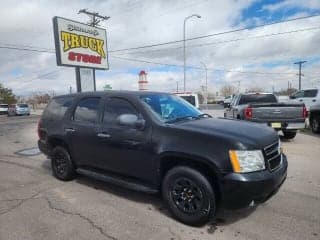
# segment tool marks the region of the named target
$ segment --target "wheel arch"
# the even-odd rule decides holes
[[[201,173],[205,175],[212,186],[214,191],[217,198],[217,202],[220,202],[221,198],[221,187],[219,183],[220,175],[221,174],[216,165],[211,161],[207,159],[200,156],[190,155],[184,153],[170,152],[164,154],[160,157],[159,168],[159,181],[161,186],[163,179],[168,171],[173,168],[177,166],[186,166],[195,169]]]

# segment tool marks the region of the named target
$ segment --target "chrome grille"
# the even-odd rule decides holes
[[[264,148],[264,153],[267,163],[267,165],[270,171],[272,171],[276,169],[280,166],[281,162],[281,154],[280,150],[279,141],[276,142]]]

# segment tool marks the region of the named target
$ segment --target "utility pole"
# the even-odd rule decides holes
[[[208,99],[208,84],[207,80],[208,76],[207,71],[208,70],[206,64],[203,62],[199,62],[204,66],[205,72],[205,103],[207,107]]]
[[[176,85],[176,92],[179,93],[179,82],[177,80]]]
[[[303,74],[301,72],[302,64],[308,62],[306,61],[297,61],[299,62],[295,62],[294,64],[298,64],[299,66],[299,74],[298,72],[299,80],[299,90],[301,90],[301,76],[303,76]]]
[[[202,17],[198,14],[193,14],[189,16],[188,16],[184,19],[183,30],[183,51],[184,67],[184,86],[183,84],[184,94],[186,91],[186,24],[187,20],[194,17],[200,18]]]
[[[88,25],[93,27],[97,27],[101,21],[104,21],[109,19],[111,17],[107,16],[103,16],[98,13],[99,12],[91,12],[86,9],[80,9],[78,12],[78,14],[83,13],[87,15],[91,18],[91,21],[88,22]],[[93,73],[94,89],[94,91],[96,91],[96,81],[95,68],[92,69]],[[76,76],[78,76],[79,77],[79,81],[80,83],[80,67],[76,67]],[[78,91],[81,91],[81,89],[78,89]],[[78,83],[78,80],[77,81]]]

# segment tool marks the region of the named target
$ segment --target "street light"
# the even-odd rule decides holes
[[[199,62],[204,66],[205,72],[205,103],[207,106],[208,100],[208,92],[207,77],[207,69],[208,71],[206,64],[202,62]]]
[[[183,30],[183,49],[184,65],[184,92],[186,92],[186,21],[191,18],[194,17],[201,18],[201,16],[197,14],[193,14],[189,16],[184,19]]]

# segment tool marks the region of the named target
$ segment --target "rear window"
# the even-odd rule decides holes
[[[242,95],[239,102],[239,105],[247,104],[252,103],[276,103],[277,101],[276,97],[272,94],[252,94],[248,95]]]
[[[46,118],[50,119],[61,120],[69,107],[70,107],[73,101],[73,97],[59,97],[57,98],[53,98],[49,103],[47,107],[44,112],[43,117]]]
[[[28,105],[26,104],[17,104],[18,107],[24,108],[28,108]]]
[[[8,106],[8,104],[0,104],[0,107],[7,108]]]
[[[304,97],[308,97],[312,98],[317,96],[318,92],[318,90],[317,89],[313,89],[311,90],[304,90]]]

